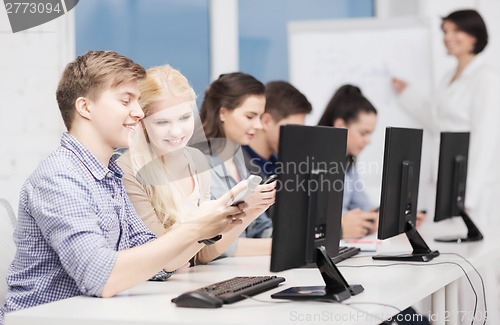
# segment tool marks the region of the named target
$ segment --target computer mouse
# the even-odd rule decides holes
[[[212,295],[207,292],[196,291],[186,292],[171,300],[175,303],[177,307],[205,308],[218,308],[222,307],[223,303],[220,299]]]

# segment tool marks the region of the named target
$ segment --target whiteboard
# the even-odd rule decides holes
[[[358,159],[358,169],[368,195],[374,204],[378,204],[380,196],[385,130],[385,126],[411,127],[420,128],[417,122],[398,106],[396,95],[390,83],[391,76],[396,76],[407,81],[416,87],[421,87],[420,92],[429,95],[432,85],[431,38],[429,24],[423,20],[409,19],[374,19],[359,19],[305,22],[291,22],[288,27],[289,47],[289,60],[290,82],[306,95],[312,104],[313,111],[306,120],[306,124],[313,125],[317,123],[332,95],[339,86],[348,83],[358,86],[378,111],[378,125],[372,137],[372,143],[366,147]],[[425,161],[429,156],[425,149],[428,147],[424,138],[424,147],[422,160],[421,180],[429,173]]]

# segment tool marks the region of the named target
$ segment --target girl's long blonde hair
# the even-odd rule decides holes
[[[180,212],[177,203],[181,198],[179,193],[173,187],[170,183],[168,170],[166,169],[162,160],[154,154],[151,148],[146,131],[143,127],[138,127],[132,141],[130,148],[130,155],[132,168],[138,180],[144,188],[154,209],[156,216],[162,223],[165,229],[168,230],[176,223]],[[151,113],[151,105],[159,101],[171,100],[177,104],[180,98],[186,102],[195,101],[196,97],[195,93],[185,76],[175,69],[168,65],[164,65],[151,68],[147,70],[146,76],[139,84],[141,93],[140,104],[144,112],[146,119]]]

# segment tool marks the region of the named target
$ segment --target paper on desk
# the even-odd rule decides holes
[[[383,242],[382,241],[377,239],[377,235],[376,234],[372,234],[359,239],[343,239],[341,245],[356,247],[360,248],[361,251],[368,252],[373,252],[377,251],[378,245],[379,245]]]

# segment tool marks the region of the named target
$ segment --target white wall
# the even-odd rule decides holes
[[[63,68],[74,56],[74,19],[72,11],[50,22],[31,29],[13,34],[11,30],[6,11],[0,9],[0,42],[2,50],[0,50],[0,96],[1,100],[0,109],[2,125],[0,129],[0,136],[2,140],[0,144],[0,197],[7,199],[12,206],[17,216],[17,209],[19,192],[24,181],[30,175],[41,159],[55,149],[59,143],[60,136],[64,129],[55,98],[57,83]]]

